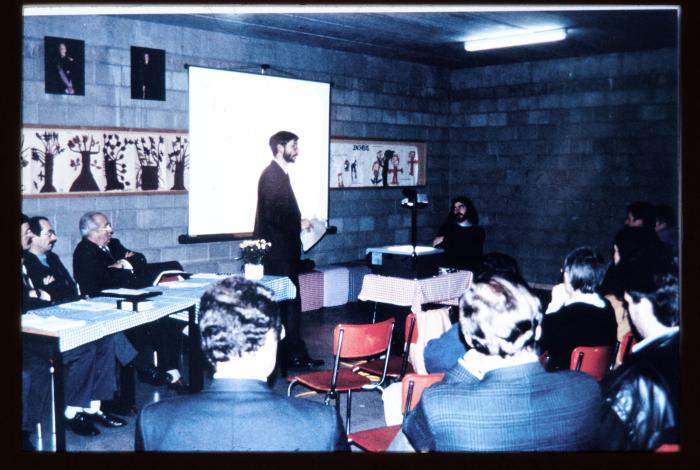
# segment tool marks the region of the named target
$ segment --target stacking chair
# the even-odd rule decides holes
[[[595,378],[599,381],[602,380],[609,368],[612,346],[579,346],[573,350],[571,356],[570,369],[587,373]]]
[[[405,341],[402,356],[390,356],[389,363],[386,372],[386,377],[397,381],[402,379],[406,373],[413,373],[414,371],[412,367],[408,362],[409,355],[411,344],[416,343],[418,334],[416,326],[416,315],[413,313],[409,313],[406,318],[405,325]],[[385,360],[383,358],[363,363],[358,365],[353,368],[354,373],[360,370],[376,376],[381,376],[383,372]],[[379,382],[376,386],[382,390],[383,383]]]
[[[401,429],[401,425],[395,425],[371,429],[348,434],[348,441],[366,451],[371,452],[385,452],[393,440]],[[442,381],[444,374],[440,373],[424,375],[420,375],[412,373],[407,373],[402,380],[402,403],[403,415],[405,416],[416,406],[420,399],[424,390],[434,383]]]
[[[290,376],[287,396],[291,395],[292,387],[299,383],[313,390],[326,392],[325,402],[327,406],[332,397],[335,401],[335,406],[339,410],[339,393],[347,392],[346,433],[349,433],[351,414],[352,390],[373,389],[377,388],[378,384],[373,384],[368,377],[355,373],[349,368],[340,368],[340,359],[356,359],[385,354],[383,369],[379,383],[385,380],[390,356],[391,340],[395,319],[391,318],[383,322],[371,324],[340,324],[335,327],[333,337],[334,363],[333,369]]]
[[[630,331],[625,334],[620,344],[620,361],[623,362],[627,357],[630,353],[632,348],[636,343],[636,339],[631,331]]]

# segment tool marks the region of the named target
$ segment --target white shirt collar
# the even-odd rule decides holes
[[[487,373],[492,370],[526,364],[534,362],[538,360],[538,356],[532,352],[522,352],[515,356],[510,356],[503,358],[499,356],[490,356],[479,352],[474,349],[470,349],[458,360],[459,364],[481,381]]]
[[[636,352],[642,349],[652,342],[658,339],[672,334],[679,331],[679,326],[675,326],[664,332],[658,335],[648,337],[637,343],[632,347],[632,352]]]
[[[564,302],[564,306],[579,302],[591,305],[600,308],[605,308],[606,305],[604,300],[596,293],[583,293],[579,291],[575,291],[569,299]]]

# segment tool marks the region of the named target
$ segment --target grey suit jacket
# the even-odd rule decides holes
[[[599,422],[601,397],[598,383],[591,376],[573,371],[546,372],[539,362],[491,370],[480,380],[471,374],[459,363],[447,372],[444,380],[426,389],[415,409],[404,419],[402,430],[417,451],[558,451],[595,449]]]
[[[348,450],[347,437],[335,408],[304,399],[282,397],[273,392],[264,381],[250,380],[214,379],[210,387],[197,394],[171,398],[144,406],[137,421],[135,447],[137,451],[213,451],[224,452],[239,451],[244,452],[267,451],[277,452],[308,451],[324,452]]]

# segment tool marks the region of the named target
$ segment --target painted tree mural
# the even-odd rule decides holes
[[[127,170],[127,166],[125,162],[125,151],[127,146],[135,142],[126,138],[122,139],[118,134],[103,134],[103,159],[104,173],[106,181],[105,191],[116,190],[122,190],[131,184],[125,177]]]
[[[168,153],[168,160],[167,169],[174,173],[174,183],[170,190],[185,190],[184,177],[185,173],[185,169],[189,167],[189,145],[187,137],[176,136],[172,143],[172,152]]]
[[[157,190],[159,187],[159,168],[165,153],[162,147],[164,143],[164,139],[161,135],[156,139],[149,135],[148,138],[142,137],[134,142],[137,152],[139,164],[139,171],[137,177],[137,188],[144,190]]]
[[[80,158],[72,159],[71,166],[76,170],[80,169],[80,173],[70,187],[69,192],[94,191],[99,191],[100,189],[91,172],[91,167],[101,169],[97,161],[92,161],[91,156],[99,153],[100,144],[92,136],[84,135],[77,135],[68,141],[67,145],[70,150],[76,153],[80,154]]]
[[[41,172],[37,175],[40,181],[45,181],[40,191],[41,193],[51,192],[56,192],[56,188],[53,186],[54,160],[57,156],[65,150],[60,145],[57,132],[45,132],[43,133],[35,133],[36,137],[39,139],[43,146],[43,150],[36,148],[31,148],[31,156],[32,160],[40,162],[43,168]],[[34,183],[35,187],[39,187],[36,181]]]

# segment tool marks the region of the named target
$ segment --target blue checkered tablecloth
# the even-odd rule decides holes
[[[164,299],[172,298],[175,299],[188,299],[196,302],[196,314],[197,320],[199,313],[199,301],[206,290],[220,280],[212,275],[212,279],[202,278],[189,279],[172,284],[178,284],[178,287],[169,287],[169,283],[162,284],[148,289],[162,291]],[[280,276],[265,275],[259,282],[269,288],[273,291],[273,299],[277,302],[295,298],[297,294],[295,286],[288,277]],[[188,317],[187,312],[178,312],[170,317],[185,321],[188,321]],[[189,289],[188,285],[194,286]]]
[[[59,337],[59,351],[64,352],[114,333],[147,323],[180,311],[186,310],[194,304],[192,300],[183,298],[179,299],[153,298],[154,308],[143,312],[134,312],[116,309],[117,298],[107,297],[97,297],[90,299],[90,302],[104,303],[114,305],[114,309],[99,311],[76,310],[57,305],[41,309],[31,310],[29,313],[42,317],[57,317],[72,320],[84,320],[85,325],[61,330],[54,332],[46,331],[42,332],[40,328],[23,328],[23,332]]]

